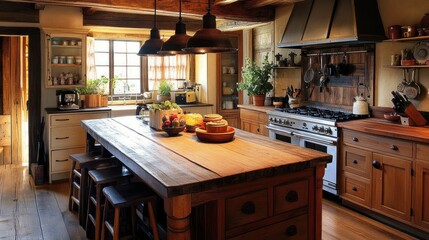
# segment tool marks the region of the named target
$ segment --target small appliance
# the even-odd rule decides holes
[[[79,99],[79,95],[76,90],[58,90],[56,91],[57,101],[57,106],[60,110],[64,110],[79,109],[78,101]]]
[[[174,99],[177,104],[186,104],[186,92],[174,92]]]
[[[196,95],[195,91],[186,91],[186,103],[195,103],[196,101]]]

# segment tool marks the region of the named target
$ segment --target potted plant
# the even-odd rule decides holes
[[[159,85],[157,97],[157,101],[163,101],[170,100],[171,98],[170,93],[172,88],[172,84],[168,83],[166,80],[162,80]]]
[[[87,108],[99,107],[103,106],[107,106],[108,102],[108,98],[107,95],[110,81],[114,82],[111,84],[115,84],[117,76],[116,78],[110,79],[105,76],[101,76],[100,78],[88,80],[85,87],[78,88],[77,90],[80,95],[80,99],[84,101],[86,109]]]
[[[243,81],[238,83],[237,84],[237,90],[246,90],[248,96],[252,96],[254,105],[259,106],[263,106],[264,104],[266,94],[273,89],[273,85],[269,80],[272,75],[272,70],[274,65],[268,61],[268,53],[262,62],[262,66],[257,66],[256,62],[252,62],[247,58],[244,65],[242,69],[242,75]]]

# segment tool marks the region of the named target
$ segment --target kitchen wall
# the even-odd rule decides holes
[[[403,79],[401,70],[384,67],[390,64],[390,57],[392,54],[399,53],[402,48],[411,48],[417,43],[413,42],[400,43],[396,42],[382,42],[376,44],[375,101],[375,106],[392,107],[390,91],[396,90],[396,87]],[[406,1],[400,0],[378,0],[379,10],[386,32],[389,25],[413,25],[419,23],[424,14],[429,13],[429,1],[425,0],[410,0]],[[420,111],[429,111],[429,68],[419,70],[418,80],[422,86],[422,93],[418,99],[412,101]],[[275,43],[279,43],[282,37],[285,27],[290,15],[293,6],[281,6],[276,9],[275,30]],[[292,70],[286,70],[292,73],[287,73],[283,70],[285,76],[282,81],[286,83],[299,84],[302,75]],[[300,51],[295,50],[275,48],[275,52],[286,56],[291,51]],[[286,78],[293,75],[293,78]]]

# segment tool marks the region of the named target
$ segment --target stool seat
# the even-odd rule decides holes
[[[109,201],[113,207],[118,208],[122,208],[137,204],[142,202],[146,202],[146,199],[155,195],[153,191],[150,190],[144,183],[135,182],[130,184],[115,186],[110,186],[103,189],[103,193]]]
[[[97,170],[90,170],[89,172],[89,176],[91,177],[95,184],[105,184],[113,182],[115,182],[124,178],[133,176],[131,172],[127,169],[122,167],[108,167],[110,168],[106,168]]]
[[[99,164],[105,164],[103,163],[109,164],[110,162],[110,164],[117,160],[114,156],[106,157],[104,157],[96,155],[94,156],[90,154],[86,153],[80,153],[76,154],[72,154],[70,155],[70,159],[75,162],[79,163],[80,167],[83,168],[91,168],[95,167]]]

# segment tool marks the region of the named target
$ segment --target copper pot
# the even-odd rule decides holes
[[[388,27],[388,35],[389,39],[397,39],[401,38],[401,26],[397,25],[393,25]]]

